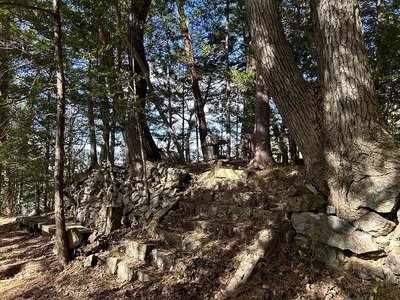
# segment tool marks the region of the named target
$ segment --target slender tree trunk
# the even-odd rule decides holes
[[[94,102],[92,95],[88,95],[88,122],[89,130],[90,152],[90,161],[89,170],[100,168],[99,167],[97,155],[97,144],[95,126]],[[87,81],[91,82],[91,78]]]
[[[53,208],[48,204],[50,204],[48,200],[49,192],[50,180],[49,176],[50,158],[50,149],[52,141],[51,136],[51,121],[50,119],[47,115],[45,124],[46,128],[46,140],[45,155],[44,153],[45,159],[45,163],[43,167],[43,171],[45,175],[44,187],[43,196],[43,207],[46,212],[49,208]],[[49,116],[51,109],[51,94],[50,91],[47,95],[47,110]]]
[[[0,103],[2,106],[0,110],[0,145],[8,140],[9,136],[9,131],[8,133],[10,119],[9,118],[9,111],[6,105],[8,98],[8,92],[10,80],[11,78],[9,65],[10,61],[10,54],[8,50],[1,50],[0,55]],[[8,174],[8,167],[5,162],[4,164],[0,163],[0,179],[3,178],[3,180],[0,184],[0,196],[1,192],[2,184],[4,184],[4,200],[5,212],[7,215],[11,214],[10,197],[9,184],[10,180]],[[8,30],[8,26],[10,23],[9,16],[3,16],[4,20],[4,23],[0,24],[0,34],[6,38],[9,35]]]
[[[12,182],[10,176],[8,167],[4,167],[3,174],[3,178],[5,186],[4,198],[4,202],[5,210],[6,215],[12,215]]]
[[[111,122],[111,107],[109,99],[108,92],[112,87],[110,83],[110,79],[108,73],[114,68],[114,57],[113,52],[109,45],[110,41],[110,34],[104,25],[105,20],[101,14],[98,18],[98,40],[100,49],[99,50],[99,66],[100,72],[98,80],[102,88],[103,93],[100,97],[100,108],[102,124],[102,139],[100,155],[100,164],[103,168],[107,166],[107,161],[111,166],[112,162],[108,160],[110,156],[110,144]]]
[[[259,68],[258,68],[256,76],[256,99],[255,118],[254,141],[254,158],[250,163],[250,167],[260,169],[264,169],[275,165],[270,143],[270,114],[269,97],[265,85],[264,78],[261,76]]]
[[[166,95],[168,102],[168,109],[167,107],[168,115],[168,120],[171,127],[172,127],[173,120],[172,101],[171,83],[171,79],[170,68],[168,64],[167,63],[166,70],[167,88]],[[167,152],[170,151],[171,140],[172,138],[170,133],[168,133],[168,137],[167,141],[166,150]],[[168,48],[168,53],[170,52]]]
[[[231,154],[231,73],[230,66],[229,53],[230,53],[229,49],[230,27],[229,29],[230,21],[230,0],[226,0],[225,16],[226,20],[225,29],[225,65],[226,79],[225,77],[226,85],[226,131],[227,153],[227,158],[230,158]]]
[[[274,99],[283,118],[304,157],[310,181],[329,196],[329,202],[336,207],[338,215],[351,222],[370,211],[386,214],[395,213],[399,203],[400,169],[399,148],[392,137],[387,134],[376,97],[365,51],[362,34],[357,1],[323,0],[312,0],[313,24],[316,37],[318,69],[318,84],[314,85],[305,81],[296,64],[285,37],[279,14],[278,3],[274,0],[246,0],[247,10],[252,36],[256,37],[254,44],[257,59],[260,61],[263,75],[269,92]]]
[[[57,109],[56,118],[57,122],[55,150],[55,168],[54,173],[55,195],[54,199],[55,203],[56,240],[58,260],[61,267],[63,268],[68,264],[69,260],[67,241],[64,210],[63,189],[64,181],[63,177],[65,156],[64,149],[65,107],[65,82],[63,68],[62,44],[61,37],[62,31],[61,29],[60,0],[53,0],[54,22],[54,34],[55,54],[57,83]]]
[[[255,114],[255,107],[254,94],[256,93],[255,86],[250,84],[245,87],[242,91],[243,109],[241,121],[240,147],[239,152],[241,158],[246,160],[249,162],[254,156],[254,136]],[[254,72],[257,70],[256,61],[253,56],[254,55],[249,55],[247,60],[246,69],[246,73]]]
[[[199,78],[196,69],[194,57],[191,40],[189,33],[184,6],[185,0],[176,0],[180,22],[180,25],[183,39],[189,73],[191,78],[192,90],[194,98],[196,119],[200,140],[203,156],[207,154],[203,147],[207,134],[207,126],[205,114],[204,110],[205,102],[202,97],[199,84]]]

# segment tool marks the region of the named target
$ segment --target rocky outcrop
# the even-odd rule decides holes
[[[360,270],[360,275],[364,278],[384,278],[398,276],[400,268],[400,228],[395,222],[390,220],[376,212],[370,211],[352,224],[351,224],[335,215],[335,210],[328,206],[325,213],[322,209],[323,207],[322,202],[303,200],[310,196],[319,196],[312,193],[305,187],[296,187],[289,190],[291,197],[286,203],[287,210],[293,212],[290,217],[291,223],[297,234],[296,241],[301,244],[308,242],[313,245],[316,258],[322,260],[328,264],[335,264],[342,263],[349,268]]]
[[[369,211],[353,225],[336,216],[334,207],[327,206],[326,198],[319,194],[315,188],[309,185],[294,185],[288,189],[286,179],[265,181],[265,176],[273,176],[266,173],[253,173],[243,170],[215,166],[209,171],[199,175],[191,189],[185,191],[192,177],[187,171],[157,164],[148,166],[149,174],[147,179],[150,197],[143,191],[144,185],[141,179],[128,176],[123,169],[118,169],[112,177],[107,170],[97,170],[85,180],[80,182],[70,194],[71,200],[70,211],[81,222],[89,226],[97,227],[100,231],[105,232],[107,211],[116,206],[122,210],[122,224],[127,227],[146,229],[144,234],[139,241],[131,240],[124,245],[124,257],[108,257],[107,264],[110,274],[116,274],[123,281],[140,280],[156,280],[164,272],[184,272],[197,256],[204,255],[206,249],[213,249],[208,245],[218,245],[218,239],[238,239],[240,245],[254,245],[238,251],[237,256],[230,256],[231,261],[235,260],[234,266],[224,285],[219,287],[216,296],[222,299],[234,295],[237,289],[247,281],[259,259],[269,252],[278,233],[275,227],[280,228],[289,219],[297,235],[295,241],[316,246],[313,255],[329,264],[345,263],[351,268],[357,268],[363,271],[366,277],[387,277],[400,275],[400,227],[396,225],[397,220],[387,220],[387,215]],[[193,267],[190,272],[211,273],[211,267]],[[213,264],[220,264],[218,256],[210,256]],[[154,239],[162,242],[154,244]],[[279,215],[284,217],[277,219]]]

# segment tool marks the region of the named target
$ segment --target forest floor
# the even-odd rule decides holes
[[[21,228],[16,221],[16,216],[10,217],[0,216],[0,300],[13,300],[22,299],[43,300],[60,299],[64,300],[151,299],[170,299],[179,300],[194,299],[183,295],[172,294],[168,297],[161,295],[167,281],[150,283],[144,283],[137,281],[127,283],[119,281],[116,277],[106,272],[105,261],[115,245],[121,243],[126,237],[123,230],[111,235],[109,240],[110,248],[97,253],[100,262],[94,267],[84,267],[85,255],[77,255],[63,271],[59,268],[57,260],[52,250],[53,240],[36,233],[28,233],[26,228]],[[366,278],[362,276],[355,270],[348,270],[343,267],[331,267],[315,260],[310,250],[297,247],[288,241],[287,237],[282,236],[272,253],[257,265],[254,273],[234,299],[301,300],[311,299],[364,300],[400,300],[400,287],[393,282],[386,280]],[[210,297],[200,298],[195,299],[211,299]]]

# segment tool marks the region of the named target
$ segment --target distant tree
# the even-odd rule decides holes
[[[372,70],[373,79],[378,93],[378,99],[382,107],[385,119],[389,125],[389,129],[398,139],[400,136],[400,57],[399,53],[400,45],[400,40],[398,37],[400,30],[400,5],[399,1],[376,0],[364,0],[360,1],[362,22],[365,34],[366,48]]]
[[[205,105],[205,101],[200,89],[199,81],[200,81],[194,58],[194,54],[192,45],[192,41],[189,33],[189,29],[187,23],[187,19],[184,6],[186,1],[184,0],[176,0],[177,7],[179,16],[180,25],[185,52],[186,54],[188,71],[190,75],[193,95],[194,96],[195,112],[197,127],[199,131],[200,141],[202,148],[202,152],[205,157],[206,155],[205,149],[203,147],[203,143],[205,142],[207,135],[207,126],[206,117],[204,109]]]

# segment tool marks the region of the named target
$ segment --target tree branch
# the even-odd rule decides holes
[[[51,10],[38,7],[27,4],[18,3],[10,2],[0,2],[0,6],[9,6],[18,7],[24,9],[30,10],[34,10],[42,12],[49,14],[54,17],[57,17],[55,13]]]

